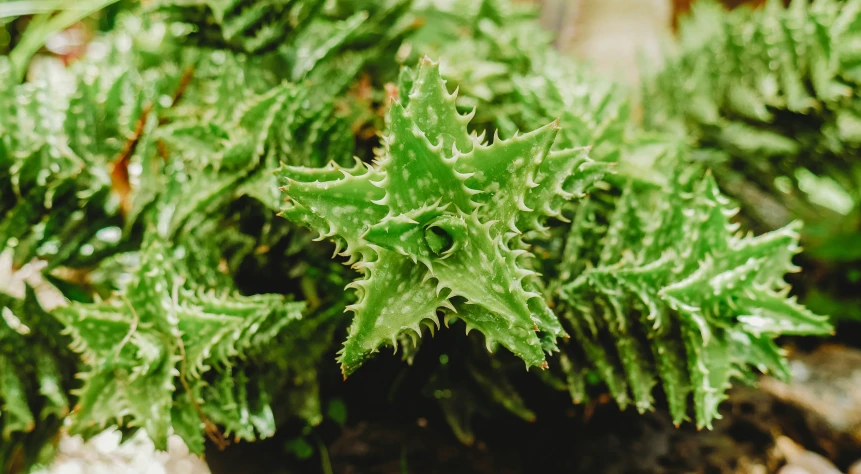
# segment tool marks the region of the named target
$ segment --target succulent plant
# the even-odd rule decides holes
[[[686,421],[689,397],[692,393],[697,427],[710,426],[732,378],[753,379],[753,369],[788,378],[788,369],[773,338],[781,335],[830,334],[827,318],[813,314],[789,296],[783,274],[799,270],[790,260],[798,251],[798,223],[758,236],[744,235],[730,219],[736,212],[718,189],[710,173],[700,180],[678,175],[668,194],[653,202],[648,194],[625,187],[604,225],[600,220],[602,203],[586,200],[578,209],[568,233],[554,288],[563,318],[573,330],[573,351],[563,352],[563,367],[573,399],[578,402],[586,398],[582,366],[593,367],[620,405],[634,404],[640,412],[653,407],[652,389],[659,380],[675,423]]]
[[[343,374],[348,375],[383,344],[397,345],[398,335],[405,331],[420,337],[423,325],[436,326],[453,318],[464,321],[467,330],[476,329],[485,335],[490,351],[500,344],[522,358],[528,367],[546,365],[541,336],[552,340],[564,333],[541,295],[523,286],[522,280],[533,272],[517,262],[530,256],[514,238],[527,230],[540,230],[543,218],[560,213],[556,201],[574,196],[572,190],[600,176],[581,149],[550,153],[558,128],[555,122],[527,134],[487,144],[467,131],[468,116],[460,115],[439,73],[439,64],[424,59],[405,104],[395,101],[388,114],[389,128],[383,138],[385,150],[374,165],[345,169],[334,165],[321,169],[286,167],[280,171],[288,204],[282,214],[291,220],[308,225],[340,245],[340,253],[364,276],[350,285],[359,291],[359,301],[350,307],[356,314],[340,358]]]
[[[384,346],[394,346],[408,363],[417,357],[423,333],[462,322],[466,331],[424,381],[462,442],[474,440],[469,417],[497,406],[527,421],[536,418],[511,373],[526,369],[579,402],[597,390],[586,382],[601,380],[619,404],[643,411],[656,405],[654,387],[661,385],[676,423],[687,419],[691,405],[697,426],[709,426],[732,378],[752,378],[755,370],[786,374],[775,336],[829,333],[828,323],[795,302],[783,280],[798,249],[797,223],[754,237],[738,233],[729,202],[717,188],[730,176],[724,166],[705,176],[686,140],[687,133],[750,164],[759,151],[790,150],[780,131],[785,111],[820,113],[824,126],[803,136],[817,154],[851,152],[851,99],[843,94],[854,73],[851,51],[854,11],[822,0],[807,9],[799,1],[785,14],[769,5],[760,27],[738,28],[766,46],[749,53],[757,58],[779,53],[779,78],[745,53],[727,64],[749,67],[753,83],[739,86],[717,58],[726,49],[736,54],[734,32],[715,45],[717,53],[681,60],[668,70],[708,71],[695,86],[654,94],[648,132],[633,121],[626,93],[557,53],[535,22],[535,10],[515,8],[501,0],[430,2],[351,0],[158,0],[142,7],[119,2],[84,58],[17,85],[21,71],[0,56],[0,78],[12,85],[0,91],[0,251],[16,268],[38,259],[42,277],[66,298],[54,305],[40,305],[32,289],[21,298],[0,294],[0,447],[0,467],[21,472],[36,464],[63,422],[87,438],[112,425],[128,436],[141,429],[162,449],[170,432],[180,435],[194,453],[202,453],[207,436],[214,443],[269,437],[279,425],[319,425],[322,389],[339,331],[350,325],[337,359],[346,378]],[[812,55],[809,98],[790,86],[804,81],[788,69],[787,44]],[[766,145],[732,133],[755,120],[769,134]],[[654,125],[668,113],[684,134]],[[779,24],[800,35],[775,35]],[[776,83],[788,92],[768,95]]]
[[[858,158],[861,147],[861,118],[858,111],[858,60],[859,12],[854,3],[830,0],[780,2],[768,1],[761,9],[739,8],[729,12],[712,0],[695,3],[690,16],[680,19],[678,50],[669,55],[666,65],[646,79],[642,88],[644,125],[650,129],[674,133],[692,144],[691,162],[712,168],[719,185],[741,205],[741,219],[757,233],[775,229],[797,219],[803,220],[802,243],[807,250],[798,262],[808,273],[819,275],[814,283],[798,288],[809,306],[842,319],[860,319],[857,294],[849,290],[861,277],[854,269],[861,260],[861,204],[861,169]]]

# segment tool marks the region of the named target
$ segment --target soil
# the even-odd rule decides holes
[[[776,473],[787,461],[777,445],[790,439],[805,449],[823,455],[844,472],[861,456],[861,442],[832,429],[825,429],[817,413],[769,390],[740,386],[733,389],[712,429],[698,431],[691,422],[675,427],[666,411],[660,408],[642,415],[631,409],[620,411],[617,406],[602,399],[587,405],[573,406],[564,393],[553,392],[530,376],[517,381],[529,407],[535,411],[538,419],[530,423],[505,414],[491,418],[475,418],[474,429],[477,441],[470,447],[457,442],[435,402],[421,395],[422,357],[433,358],[450,343],[443,330],[421,351],[411,370],[396,357],[379,356],[346,382],[323,388],[324,393],[343,399],[350,410],[345,427],[328,422],[315,429],[315,438],[325,446],[325,453],[299,463],[284,450],[285,439],[295,435],[297,430],[281,429],[277,437],[260,443],[232,445],[224,451],[209,449],[206,455],[213,474],[277,474],[317,472],[387,474],[461,473],[498,474],[539,472],[638,473]],[[807,357],[803,354],[795,356],[813,363],[822,356]]]

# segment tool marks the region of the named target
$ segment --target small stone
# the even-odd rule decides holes
[[[789,465],[801,470],[799,471],[791,471],[791,474],[843,474],[828,459],[818,454],[806,450],[787,437],[782,436],[776,439],[777,448],[783,454]],[[782,471],[783,474],[789,474]]]
[[[143,473],[144,474],[166,474],[165,465],[154,463],[149,465]]]
[[[787,464],[778,470],[778,474],[813,474],[805,469],[799,466],[791,464]]]
[[[54,472],[57,474],[84,474],[85,472],[82,461],[76,461],[71,461],[60,464]]]
[[[861,350],[837,345],[825,345],[812,353],[791,355],[792,380],[788,384],[769,377],[762,378],[761,388],[779,399],[802,409],[808,418],[818,420],[820,424],[827,426],[834,435],[840,435],[861,441],[861,389]]]
[[[61,439],[58,444],[60,453],[68,454],[77,452],[81,449],[84,444],[83,438],[80,436],[68,436]]]
[[[59,455],[53,464],[33,474],[113,474],[117,473],[132,474],[209,474],[210,470],[203,460],[190,453],[184,442],[178,437],[169,438],[168,453],[155,450],[153,444],[144,432],[140,432],[124,443],[120,444],[121,434],[115,430],[110,430],[100,434],[86,443],[79,437],[64,437],[59,441],[60,451]]]
[[[743,457],[738,460],[738,465],[735,472],[741,474],[741,473],[748,474],[768,474],[769,470],[766,466],[756,461],[747,458],[747,457]],[[801,473],[794,473],[797,474],[803,474]]]
[[[176,435],[171,435],[168,441],[168,451],[172,457],[176,458],[188,456],[189,454],[189,450],[185,442],[180,437]]]
[[[108,454],[115,452],[120,443],[121,437],[121,432],[114,430],[105,431],[100,434],[91,440],[91,444],[99,453]]]
[[[194,467],[190,460],[186,459],[172,459],[165,463],[164,467],[165,471],[169,474],[174,474],[189,473],[194,472]]]

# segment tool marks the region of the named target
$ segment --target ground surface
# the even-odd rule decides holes
[[[366,401],[375,377],[358,381],[347,394],[349,407],[359,403],[363,421],[348,424],[342,429],[319,435],[326,440],[326,454],[289,468],[283,465],[283,439],[255,445],[233,446],[222,452],[213,450],[208,453],[215,474],[284,474],[302,472],[324,472],[323,462],[335,473],[401,474],[448,473],[510,474],[531,472],[638,473],[668,474],[672,473],[813,474],[861,473],[861,399],[861,351],[841,346],[823,346],[811,353],[799,352],[793,355],[792,370],[796,381],[788,385],[765,377],[759,389],[741,386],[734,388],[712,430],[698,431],[690,422],[675,428],[665,410],[639,415],[633,410],[620,411],[612,402],[574,407],[540,389],[525,395],[539,417],[534,424],[503,416],[488,420],[476,420],[476,443],[470,447],[458,444],[433,406],[417,398],[412,406],[399,402],[396,409],[384,410],[385,402]],[[381,363],[374,366],[379,378],[390,377],[396,364]],[[402,388],[400,396],[412,396],[410,388]]]

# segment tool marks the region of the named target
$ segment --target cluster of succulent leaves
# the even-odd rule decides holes
[[[70,391],[75,385],[73,378],[78,368],[75,358],[69,347],[70,340],[61,334],[64,326],[42,308],[32,288],[27,288],[24,298],[14,298],[0,292],[0,310],[2,314],[0,325],[0,404],[2,411],[0,418],[0,468],[5,472],[15,472],[35,463],[50,460],[50,449],[45,450],[55,436],[70,410]]]
[[[580,149],[549,153],[559,127],[555,122],[530,133],[488,143],[466,129],[470,116],[461,116],[439,73],[438,65],[425,58],[412,78],[412,90],[405,91],[389,110],[387,133],[382,137],[384,149],[372,167],[361,163],[350,170],[335,165],[324,168],[286,167],[280,172],[288,202],[282,214],[296,222],[305,224],[339,244],[340,252],[365,277],[350,284],[359,291],[358,301],[349,308],[356,314],[340,359],[345,376],[355,370],[368,355],[384,344],[397,345],[397,337],[405,330],[420,338],[423,323],[438,328],[441,312],[445,322],[455,318],[484,334],[489,351],[500,344],[525,361],[528,367],[546,365],[544,349],[556,348],[554,341],[563,331],[541,295],[522,281],[535,273],[519,262],[532,257],[519,237],[524,232],[544,230],[543,219],[560,214],[560,205],[601,177],[607,167],[590,161]]]
[[[798,250],[798,223],[758,236],[745,235],[729,220],[735,213],[709,173],[701,179],[677,175],[667,191],[656,197],[625,187],[610,211],[601,212],[602,203],[590,199],[580,203],[572,221],[552,285],[560,314],[573,330],[572,351],[564,351],[562,367],[574,401],[585,398],[582,366],[592,364],[620,406],[635,405],[640,412],[653,406],[652,387],[659,381],[676,424],[687,419],[688,396],[693,395],[696,426],[710,426],[732,377],[750,378],[754,368],[783,378],[788,375],[781,354],[773,339],[779,335],[829,334],[830,328],[823,318],[808,311],[789,296],[783,274],[797,270],[790,260]]]
[[[794,0],[785,8],[782,2],[768,0],[762,8],[727,11],[715,1],[699,1],[680,24],[678,47],[665,66],[643,84],[644,126],[681,135],[695,148],[690,160],[713,169],[721,187],[740,204],[745,223],[757,231],[772,230],[798,218],[806,222],[801,240],[806,250],[800,264],[810,273],[822,275],[804,291],[807,305],[838,317],[860,318],[858,296],[851,288],[861,281],[857,268],[861,258],[861,178],[861,110],[857,95],[861,66],[858,43],[861,32],[861,13],[858,2],[831,0]]]
[[[75,349],[55,354],[64,383],[30,373],[50,350],[18,351],[29,340],[13,331],[3,336],[3,355],[32,358],[18,375],[4,370],[3,407],[4,465],[28,466],[37,458],[30,453],[53,438],[62,420],[55,387],[74,405],[71,430],[90,437],[108,426],[119,426],[127,436],[142,427],[161,449],[171,431],[182,436],[194,452],[202,452],[204,435],[249,440],[271,435],[279,418],[298,415],[312,424],[320,420],[316,373],[347,300],[338,294],[342,284],[340,265],[329,263],[327,249],[313,246],[309,234],[275,216],[279,199],[273,171],[283,162],[312,166],[353,160],[355,130],[376,119],[374,97],[347,91],[383,50],[347,46],[373,16],[359,9],[348,15],[352,33],[333,40],[330,33],[348,25],[334,18],[331,27],[313,30],[296,49],[330,40],[313,58],[291,63],[287,54],[251,55],[199,45],[189,34],[196,30],[169,24],[160,10],[143,14],[133,9],[117,18],[116,27],[91,45],[91,53],[70,67],[3,90],[0,151],[1,194],[0,249],[11,254],[16,268],[36,258],[47,262],[41,275],[63,292],[69,303],[51,311],[55,324],[37,332],[55,346]],[[3,308],[26,328],[39,305],[30,295],[27,300],[4,299]],[[4,83],[14,84],[13,65],[1,58]],[[257,280],[270,275],[268,288],[261,288]],[[36,416],[19,410],[28,401]]]
[[[494,117],[508,113],[518,113],[520,108],[515,97],[515,77],[532,71],[552,49],[552,35],[542,29],[538,21],[538,10],[532,5],[493,0],[470,2],[460,0],[452,2],[432,1],[416,5],[417,14],[424,20],[426,26],[407,38],[401,52],[407,62],[413,64],[425,55],[436,58],[445,58],[441,68],[450,85],[459,89],[458,106],[462,112],[476,111],[472,124],[474,128],[487,130],[491,134],[498,126]]]
[[[469,418],[488,401],[526,420],[535,418],[507,377],[511,370],[528,370],[580,403],[591,393],[586,380],[599,379],[621,405],[650,410],[659,384],[678,423],[690,417],[707,427],[732,378],[752,378],[754,371],[787,372],[773,338],[783,334],[825,334],[829,325],[791,300],[783,279],[798,248],[796,224],[754,237],[737,233],[730,206],[710,176],[687,164],[691,152],[674,137],[645,133],[632,123],[626,93],[582,70],[554,51],[531,11],[497,0],[444,2],[339,0],[160,0],[117,14],[79,62],[15,85],[15,63],[0,57],[0,75],[9,86],[0,95],[0,251],[10,254],[16,267],[36,259],[46,262],[41,276],[66,296],[45,312],[29,289],[24,299],[2,296],[0,362],[16,368],[0,373],[1,465],[30,466],[68,413],[71,431],[88,437],[113,425],[129,436],[142,428],[160,449],[174,432],[199,454],[205,441],[253,440],[268,436],[289,416],[313,425],[323,419],[317,385],[346,326],[346,341],[337,356],[345,377],[386,345],[412,360],[428,333],[453,325],[464,345],[443,358],[426,385],[461,440],[472,440]]]

